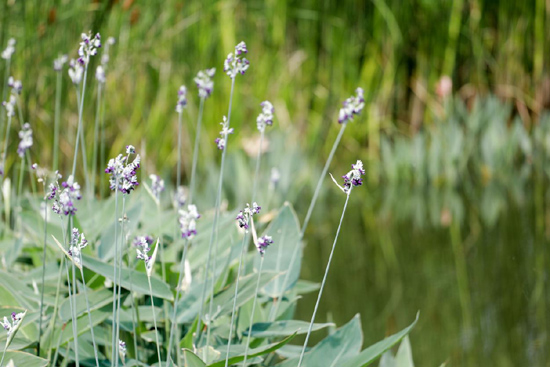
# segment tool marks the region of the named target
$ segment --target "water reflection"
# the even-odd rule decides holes
[[[550,192],[548,182],[550,171],[550,117],[543,117],[538,124],[529,127],[511,116],[511,110],[497,100],[490,99],[468,111],[464,105],[457,105],[445,122],[432,125],[413,137],[383,138],[381,146],[381,163],[369,165],[376,176],[369,187],[350,206],[327,285],[326,294],[318,314],[319,323],[331,319],[341,326],[357,312],[361,313],[366,346],[402,328],[413,320],[416,312],[421,310],[420,322],[411,337],[414,359],[419,366],[438,366],[447,360],[451,366],[549,366],[548,337],[549,300],[548,269],[550,230]],[[333,225],[322,225],[308,231],[302,277],[320,281],[328,256],[330,240],[334,234]],[[298,319],[309,319],[316,295],[308,295],[298,306]],[[327,195],[323,211],[339,215],[344,198]]]

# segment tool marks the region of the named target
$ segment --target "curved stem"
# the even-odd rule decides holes
[[[249,326],[246,345],[245,349],[244,358],[242,365],[244,367],[246,367],[246,364],[248,355],[249,345],[250,345],[251,331],[253,323],[256,304],[257,297],[259,289],[260,280],[263,266],[264,258],[263,254],[262,256],[261,254],[261,258],[256,287],[255,294],[253,304],[252,312],[250,317]]]
[[[242,268],[242,261],[244,256],[245,250],[245,245],[247,237],[246,232],[243,237],[241,253],[236,281],[235,291],[234,296],[232,312],[230,327],[228,340],[226,358],[225,363],[225,367],[228,367],[229,359],[229,354],[232,338],[232,334],[235,314],[239,284],[241,270]]]
[[[349,191],[346,196],[346,200],[343,209],[339,224],[328,261],[321,286],[315,306],[304,344],[301,353],[298,365],[300,367],[302,363],[305,351],[311,332],[322,294],[326,281],[330,267],[335,248],[344,217],[348,202],[351,191]]]
[[[151,283],[150,278],[148,275],[148,280],[150,293],[151,301],[151,305],[153,317],[155,331],[157,352],[159,364],[161,364],[161,360],[160,345],[159,341],[158,334],[156,319],[154,304],[154,300]]]
[[[195,178],[196,172],[196,168],[198,159],[199,151],[200,140],[200,136],[202,121],[203,112],[204,98],[200,98],[200,103],[195,140],[193,156],[191,175],[190,181],[189,200],[190,205],[193,203],[192,199],[193,199],[195,183],[196,177]]]

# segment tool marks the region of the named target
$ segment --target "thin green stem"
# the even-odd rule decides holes
[[[120,320],[121,298],[121,282],[122,266],[123,250],[124,249],[120,248],[118,262],[119,260],[118,269],[119,269],[118,276],[118,288],[117,305],[116,328],[116,336],[115,341],[118,342],[120,335]],[[125,213],[125,208],[126,194],[123,194],[122,199],[122,214],[121,235],[120,244],[122,247],[125,243],[124,238],[124,225],[126,220]],[[117,367],[119,358],[116,358],[115,367]]]
[[[82,94],[80,95],[78,93],[78,87],[76,88],[77,92],[78,115],[79,115],[76,139],[75,144],[75,150],[73,160],[72,175],[74,178],[76,171],[76,165],[78,153],[79,143],[79,138],[82,133],[82,117],[85,93],[88,65],[86,65],[84,73],[83,81]],[[80,96],[80,102],[78,100]]]
[[[223,148],[220,170],[220,174],[219,178],[215,204],[215,210],[211,234],[209,244],[207,259],[204,270],[204,279],[201,300],[201,306],[199,314],[199,320],[197,330],[197,340],[199,340],[201,332],[201,324],[200,326],[204,311],[204,306],[208,281],[208,275],[212,253],[212,249],[217,228],[220,211],[221,195],[224,169],[227,146],[228,135],[225,135],[224,150]],[[227,122],[227,129],[230,125],[231,110],[235,82],[235,78],[232,78],[230,97]],[[212,282],[214,283],[214,273]]]
[[[150,289],[151,305],[155,332],[156,342],[157,351],[159,364],[161,364],[160,341],[159,343],[157,324],[156,321],[155,309],[154,304],[154,300],[151,283],[150,278],[148,275],[149,291]]]
[[[130,289],[131,300],[132,310],[131,314],[132,316],[132,328],[133,340],[135,355],[135,359],[139,361],[138,350],[137,341],[136,322],[135,317],[136,319],[137,308],[135,302],[134,292],[133,289],[132,272],[129,273]],[[129,269],[133,269],[133,267],[130,260],[131,260],[130,251],[127,251],[127,264]],[[139,319],[138,322],[139,324]]]
[[[65,266],[68,284],[69,298],[69,303],[71,307],[71,318],[72,322],[71,323],[72,325],[74,344],[74,349],[76,362],[78,363],[77,338],[76,319],[73,308],[72,296],[71,285],[71,280],[69,272],[69,268],[67,262],[65,262]]]
[[[225,367],[228,367],[229,359],[229,355],[232,338],[232,334],[234,322],[236,307],[239,283],[242,266],[242,261],[244,257],[246,246],[245,247],[247,237],[247,233],[243,234],[243,239],[241,247],[241,255],[239,261],[238,273],[237,274],[235,290],[233,304],[231,320],[229,331],[229,335],[228,340],[226,358],[225,363]]]
[[[94,137],[93,146],[92,169],[92,175],[90,192],[92,193],[91,198],[95,194],[95,190],[96,180],[98,161],[97,162],[98,156],[99,125],[100,117],[100,110],[102,94],[102,90],[103,84],[99,83],[97,91],[97,101],[96,114],[94,126]]]
[[[7,342],[7,340],[4,348],[2,357],[0,361],[0,367],[4,366],[3,365],[3,363],[7,349],[8,344]]]
[[[100,154],[100,160],[101,164],[105,164],[105,139],[106,141],[105,132],[105,112],[106,108],[105,101],[106,99],[104,95],[101,102],[102,103],[101,110],[101,134],[100,151],[99,156]],[[100,198],[104,191],[105,180],[100,180],[99,191]]]
[[[44,200],[44,238],[43,242],[42,271],[41,294],[40,306],[39,315],[39,331],[37,347],[37,356],[40,356],[40,352],[41,342],[40,344],[42,333],[43,312],[44,298],[45,282],[46,262],[46,253],[47,231],[48,217],[47,213],[48,207],[47,202],[48,201]],[[44,189],[45,192],[45,186]]]
[[[173,341],[174,331],[177,325],[177,310],[179,298],[181,291],[181,284],[183,279],[184,271],[184,266],[187,253],[189,245],[189,241],[186,237],[184,244],[184,250],[180,262],[180,270],[178,279],[176,296],[174,302],[172,317],[171,322],[172,320],[170,331],[168,347],[167,351],[166,366],[169,367],[171,363],[172,339]]]
[[[177,153],[177,169],[176,186],[176,190],[181,184],[181,144],[182,116],[182,112],[178,112],[178,125],[177,134],[178,134],[177,138],[178,142]]]
[[[345,203],[343,208],[342,213],[339,224],[328,261],[319,292],[318,296],[308,330],[305,341],[303,346],[298,364],[298,367],[300,367],[302,363],[304,355],[309,339],[315,319],[315,318],[327,278],[335,248],[338,238],[343,221],[345,213],[348,203],[351,192],[351,189],[347,194]]]
[[[50,360],[52,347],[54,331],[55,331],[55,324],[58,306],[60,293],[62,274],[63,264],[66,258],[63,256],[60,263],[58,275],[57,280],[58,278],[54,307],[51,319],[50,326],[52,338],[51,337],[49,347],[48,354],[48,358]],[[56,349],[56,356],[57,356],[59,348],[59,342]],[[51,366],[56,366],[55,362],[57,357],[54,357],[54,362]],[[60,337],[61,335],[63,333],[60,333]]]
[[[3,144],[4,149],[2,157],[2,167],[0,167],[3,171],[3,173],[2,177],[7,177],[6,158],[8,148],[9,136],[9,132],[11,128],[12,116],[8,116],[8,122],[6,128],[6,133],[4,139],[4,146]],[[9,221],[6,222],[9,223]]]
[[[61,71],[57,72],[56,91],[55,103],[54,122],[54,133],[53,156],[53,169],[54,171],[58,170],[59,164],[59,145],[60,111],[61,98],[62,86],[62,76]]]
[[[196,177],[196,168],[198,160],[200,140],[200,136],[202,121],[204,101],[204,98],[200,98],[200,102],[198,118],[196,132],[194,148],[192,166],[190,182],[189,199],[189,203],[191,204],[194,202],[192,201],[194,194]]]
[[[86,304],[88,316],[89,321],[93,347],[96,366],[99,367],[98,355],[97,351],[97,347],[95,339],[93,323],[92,321],[90,308],[88,296],[87,294],[86,283],[84,275],[83,269],[84,268],[80,267],[80,272],[82,280],[83,285],[82,289],[85,297]],[[82,254],[80,254],[80,262],[82,265]]]
[[[261,131],[259,148],[257,156],[255,172],[253,183],[252,197],[251,204],[255,202],[256,196],[259,177],[259,173],[261,160],[262,149],[264,137],[264,130]]]
[[[244,367],[246,367],[247,357],[248,357],[248,353],[250,342],[252,326],[253,325],[256,303],[258,293],[261,275],[264,261],[264,257],[265,256],[261,255],[260,265],[258,275],[253,304],[252,308],[252,312],[250,317],[249,326],[246,345],[245,349],[244,358],[242,365]]]
[[[115,362],[116,354],[117,347],[116,334],[116,314],[117,310],[116,305],[117,285],[116,287],[117,273],[118,247],[118,183],[118,177],[115,184],[115,246],[115,252],[113,262],[113,293],[112,302],[113,306],[112,311],[112,346],[111,363]]]
[[[294,264],[301,249],[301,241],[303,238],[306,230],[319,194],[323,181],[326,176],[327,172],[336,150],[342,137],[344,131],[347,125],[347,123],[342,124],[338,135],[332,147],[329,155],[317,184],[316,188],[302,227],[300,234],[300,241],[296,247],[295,245],[289,266],[289,269],[292,269]],[[283,281],[281,289],[285,290],[288,282],[290,278],[290,270],[285,275]],[[276,317],[281,301],[280,303],[280,299],[276,304],[274,315]]]

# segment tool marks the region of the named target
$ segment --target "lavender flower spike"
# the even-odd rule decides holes
[[[343,124],[352,121],[354,116],[359,114],[363,110],[365,102],[364,97],[364,92],[362,88],[356,88],[356,96],[352,96],[347,99],[343,102],[343,106],[339,112],[338,123]]]
[[[248,230],[253,215],[261,213],[260,212],[261,208],[255,201],[252,206],[251,208],[249,204],[245,205],[247,206],[242,210],[240,212],[236,218],[239,227],[245,229],[245,231]]]
[[[188,205],[187,210],[181,209],[179,211],[179,215],[180,215],[179,219],[180,227],[182,235],[182,238],[190,239],[197,234],[196,227],[196,220],[202,216],[198,212],[195,205]]]
[[[165,189],[165,185],[164,180],[160,178],[161,177],[155,174],[150,174],[150,178],[152,181],[151,190],[156,199],[158,200],[160,199],[160,195]]]
[[[219,123],[222,125],[222,129],[220,133],[221,138],[217,138],[215,141],[217,145],[218,149],[223,150],[225,147],[226,142],[228,134],[233,134],[234,130],[233,128],[228,128],[228,121],[226,116],[223,116],[223,122]]]
[[[194,79],[194,81],[199,91],[199,98],[208,98],[213,91],[214,85],[212,79],[215,73],[216,68],[210,68],[212,69],[207,69],[199,71],[197,75]]]
[[[8,87],[12,88],[12,93],[15,94],[21,94],[22,88],[23,88],[22,83],[20,80],[15,80],[13,76],[10,76],[8,79],[8,84],[7,82]]]
[[[137,255],[137,259],[145,261],[146,269],[149,270],[152,266],[152,257],[148,254],[151,249],[151,247],[153,240],[150,236],[144,235],[146,236],[139,236],[134,239],[133,245],[136,249]]]
[[[185,187],[183,186],[178,186],[178,187],[173,197],[173,205],[176,210],[183,208],[186,203],[187,197],[187,191]]]
[[[180,114],[182,113],[187,104],[187,99],[186,94],[187,96],[187,91],[186,87],[183,85],[179,87],[178,94],[178,100],[176,106],[176,112]]]
[[[224,62],[224,71],[231,79],[235,78],[237,74],[244,74],[249,66],[249,61],[242,56],[247,53],[247,49],[246,45],[244,41],[235,46],[235,54],[231,53],[229,54]]]
[[[82,250],[88,245],[88,242],[82,232],[81,234],[77,228],[73,228],[71,236],[71,241],[70,246],[68,252],[75,264],[80,267],[81,265],[81,254]]]
[[[15,116],[16,97],[12,94],[10,94],[8,101],[6,101],[2,102],[2,104],[6,110],[7,117],[11,117]]]
[[[80,46],[78,52],[79,56],[78,61],[82,66],[87,66],[89,62],[91,56],[95,56],[97,53],[97,49],[101,47],[101,38],[99,33],[96,33],[92,39],[91,32],[87,33],[89,34],[83,33],[81,35],[81,39]]]
[[[361,176],[365,174],[365,170],[364,170],[362,161],[358,160],[355,164],[352,164],[352,170],[343,176],[342,177],[344,180],[344,185],[342,186],[339,185],[332,175],[331,176],[336,185],[345,193],[349,195],[350,192],[353,187],[360,186],[362,185],[362,178]]]
[[[1,58],[6,60],[10,60],[12,56],[15,51],[15,46],[16,42],[14,38],[10,38],[8,41],[8,43],[6,49],[3,50],[1,54]]]
[[[114,191],[117,189],[124,194],[130,194],[139,184],[136,171],[140,168],[140,157],[139,153],[130,164],[129,159],[131,154],[135,154],[135,149],[133,146],[129,145],[126,150],[127,156],[120,154],[115,158],[110,159],[107,167],[104,171],[110,175],[109,181],[110,185],[110,189]]]
[[[57,176],[55,182],[49,185],[50,190],[47,196],[48,200],[53,200],[52,209],[53,212],[60,215],[62,214],[67,216],[74,215],[77,210],[74,204],[75,201],[81,199],[80,186],[74,179],[72,175],[68,178],[66,182],[62,182],[61,187],[58,185],[58,179],[62,177],[56,172]]]
[[[96,73],[95,75],[96,79],[100,84],[104,84],[106,80],[105,70],[103,66],[102,65],[98,65],[96,69]]]
[[[271,236],[266,235],[259,238],[256,244],[257,249],[261,256],[263,256],[265,252],[269,245],[273,244],[273,241]]]
[[[25,156],[25,152],[33,145],[33,133],[31,127],[29,123],[25,123],[24,125],[23,123],[22,129],[19,133],[20,142],[18,146],[17,152],[19,156],[19,157],[23,158]]]
[[[118,349],[120,358],[124,363],[126,355],[127,351],[126,343],[124,341],[120,340],[119,341],[119,345]]]
[[[258,115],[257,120],[257,127],[260,132],[264,131],[266,126],[272,126],[273,122],[273,117],[274,109],[272,104],[268,101],[265,101],[261,103],[262,108],[262,112]]]

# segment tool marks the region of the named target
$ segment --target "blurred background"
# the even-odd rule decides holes
[[[220,155],[214,143],[228,105],[230,80],[223,72],[223,59],[243,39],[249,48],[250,69],[237,79],[231,122],[237,132],[230,137],[224,195],[231,210],[248,201],[259,137],[255,122],[262,100],[271,100],[275,107],[275,126],[266,133],[269,145],[262,159],[262,189],[258,201],[274,211],[286,200],[293,204],[302,222],[323,166],[340,128],[336,120],[341,103],[359,86],[365,89],[366,108],[347,128],[329,171],[341,177],[358,158],[368,169],[364,187],[354,189],[317,320],[343,324],[360,312],[367,346],[409,324],[420,309],[420,320],[411,337],[414,358],[418,366],[520,366],[550,366],[549,337],[550,147],[550,0],[409,0],[299,0],[108,1],[60,0],[23,1],[4,0],[1,4],[0,48],[4,49],[10,36],[17,41],[10,74],[23,81],[23,113],[34,127],[35,144],[31,151],[38,164],[51,166],[56,78],[52,61],[63,53],[75,58],[82,31],[100,32],[104,40],[115,36],[106,82],[106,158],[118,154],[126,144],[133,144],[144,157],[144,174],[157,173],[174,184],[176,172],[177,89],[184,83],[190,90],[189,104],[184,114],[184,182],[188,180],[198,107],[193,78],[200,69],[216,67],[214,95],[206,101],[199,167],[199,206],[213,207]],[[320,283],[345,198],[327,178],[307,232],[302,278]],[[64,68],[60,141],[61,173],[69,171],[78,119],[75,90]],[[90,71],[84,109],[87,145],[91,147],[96,107],[97,82]],[[317,294],[309,294],[298,305],[297,318],[309,320]],[[275,183],[270,180],[274,168],[281,178]],[[17,144],[17,126],[12,132],[11,144]],[[324,337],[319,331],[314,342]],[[100,63],[96,57],[91,70]]]

